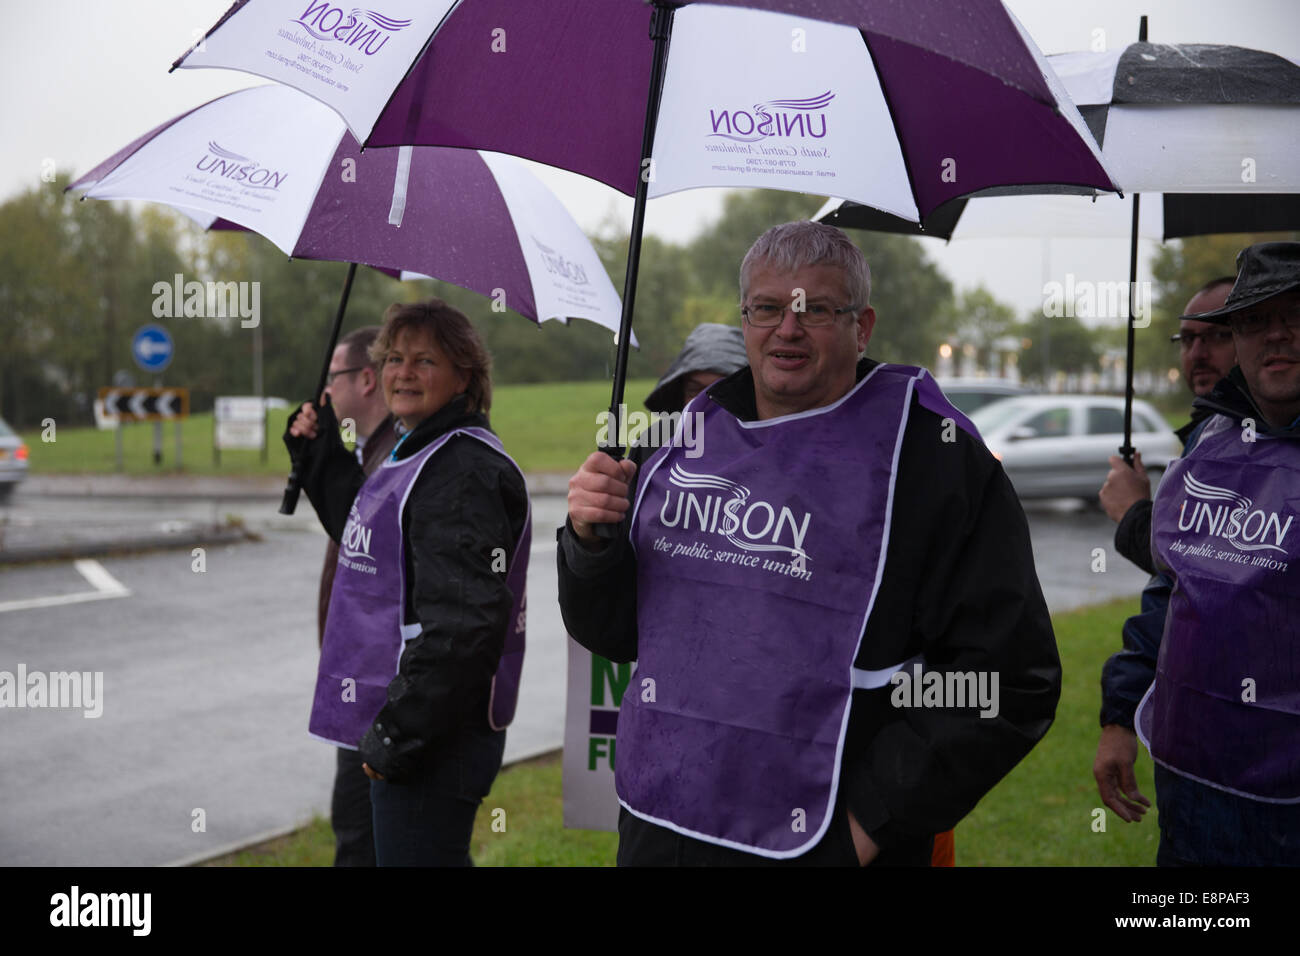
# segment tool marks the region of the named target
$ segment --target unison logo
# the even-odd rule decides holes
[[[363,558],[373,562],[374,559],[370,552],[372,529],[366,528],[354,504],[350,511],[347,523],[340,542],[340,550],[343,555],[351,559]]]
[[[541,253],[547,270],[575,284],[582,285],[589,284],[589,280],[583,266],[566,258],[560,253],[538,241],[535,236],[531,238]]]
[[[200,158],[196,165],[198,170],[254,188],[269,189],[277,189],[288,175],[261,166],[258,162],[224,148],[210,140],[208,146],[208,154]]]
[[[342,8],[327,2],[311,3],[299,18],[289,21],[299,25],[318,40],[339,42],[371,56],[379,51],[391,35],[410,25],[412,21],[394,19],[374,11],[352,8],[346,15]]]
[[[752,110],[710,110],[711,132],[709,136],[729,139],[741,142],[755,142],[767,138],[825,138],[827,130],[826,109],[835,95],[829,90],[819,96],[802,99],[780,99],[754,105]]]
[[[1226,488],[1222,488],[1198,481],[1189,472],[1183,476],[1186,493],[1196,500],[1185,499],[1180,506],[1178,525],[1180,531],[1191,531],[1224,538],[1237,549],[1243,551],[1271,550],[1287,553],[1282,544],[1295,516],[1288,516],[1284,525],[1278,513],[1252,509],[1252,500]],[[1270,536],[1274,543],[1267,542]]]
[[[720,535],[742,550],[785,552],[798,560],[801,569],[810,558],[802,548],[812,518],[806,511],[799,521],[789,507],[782,505],[778,509],[766,501],[750,501],[750,489],[728,479],[714,475],[690,473],[674,463],[669,474],[669,488],[660,512],[660,521],[664,526],[686,530],[696,529]]]

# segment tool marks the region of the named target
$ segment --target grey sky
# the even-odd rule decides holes
[[[0,45],[0,79],[6,147],[0,154],[0,200],[38,183],[46,159],[81,174],[141,133],[185,110],[231,90],[262,83],[260,78],[221,70],[166,71],[172,61],[228,8],[228,0],[1,0],[8,17]],[[1300,4],[1292,0],[1146,0],[1138,4],[1127,0],[1011,0],[1007,3],[1047,54],[1090,48],[1099,29],[1110,48],[1136,40],[1138,14],[1149,13],[1152,41],[1228,43],[1268,50],[1300,61]],[[1062,279],[1068,270],[1078,279],[1109,281],[1127,279],[1128,243],[1106,240],[998,240],[924,241],[930,255],[960,288],[983,282],[999,297],[1024,311],[1039,306],[1044,278]],[[569,173],[548,170],[543,177],[590,234],[610,220],[628,225],[632,201],[613,190]],[[673,241],[684,241],[718,215],[723,190],[695,190],[649,203],[646,229]],[[1154,243],[1143,243],[1143,261]]]

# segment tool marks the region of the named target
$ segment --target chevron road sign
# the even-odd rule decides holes
[[[104,418],[122,423],[141,421],[164,421],[189,418],[189,394],[187,388],[170,387],[156,388],[120,388],[104,387],[99,390],[98,397]]]

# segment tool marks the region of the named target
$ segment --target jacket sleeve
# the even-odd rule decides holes
[[[310,440],[290,435],[287,426],[283,438],[291,456],[297,460],[301,489],[305,492],[325,530],[336,543],[341,539],[353,501],[366,476],[355,456],[343,445],[333,407],[327,404],[318,409],[318,435]],[[301,405],[287,418],[290,425],[301,409]]]
[[[486,691],[500,661],[513,603],[504,568],[515,553],[527,511],[527,491],[514,467],[494,453],[472,450],[473,438],[460,438],[428,466],[408,501],[409,525],[407,544],[411,570],[410,607],[423,630],[405,645],[397,674],[388,687],[387,702],[359,744],[363,760],[394,783],[408,779],[421,752],[472,720],[486,721]]]
[[[1036,575],[1026,519],[1008,478],[978,440],[967,437],[947,449],[931,435],[909,429],[900,463],[888,560],[880,591],[891,588],[897,595],[873,609],[863,644],[890,643],[889,633],[911,628],[910,648],[921,647],[927,671],[984,674],[991,707],[895,707],[901,686],[855,693],[854,706],[874,707],[866,741],[845,764],[846,799],[857,820],[883,849],[952,828],[1043,737],[1053,720],[1060,693],[1061,669],[1050,618]]]
[[[588,551],[578,540],[568,519],[557,533],[557,566],[560,609],[567,631],[583,647],[616,663],[636,661],[638,651],[636,612],[637,603],[635,554],[628,541],[631,510],[620,527],[618,536],[601,552]],[[631,457],[639,467],[629,489],[629,502],[635,502],[641,467],[649,456],[634,450]]]
[[[1150,499],[1142,499],[1135,502],[1122,517],[1116,529],[1114,540],[1115,546],[1121,555],[1148,573],[1154,575],[1155,569],[1151,554],[1151,518],[1153,503]]]
[[[1154,679],[1172,583],[1169,575],[1161,571],[1152,578],[1141,595],[1141,611],[1125,621],[1122,631],[1123,649],[1109,658],[1103,666],[1101,682],[1102,702],[1100,721],[1102,726],[1114,724],[1133,729],[1136,707]]]

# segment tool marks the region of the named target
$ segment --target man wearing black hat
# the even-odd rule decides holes
[[[1162,865],[1300,865],[1300,558],[1300,273],[1300,242],[1256,244],[1238,255],[1238,278],[1223,307],[1194,317],[1231,328],[1239,365],[1195,404],[1212,414],[1189,441],[1186,455],[1170,467],[1153,505],[1152,539],[1157,565],[1170,581],[1160,647],[1129,647],[1110,661],[1144,662],[1152,680],[1135,712],[1125,689],[1106,684],[1102,721],[1123,727],[1126,717],[1153,756],[1161,833],[1157,862]],[[1129,758],[1094,767],[1102,799],[1124,820],[1138,821],[1149,805],[1133,778],[1136,743]],[[1144,594],[1144,614],[1162,613],[1148,602]]]

